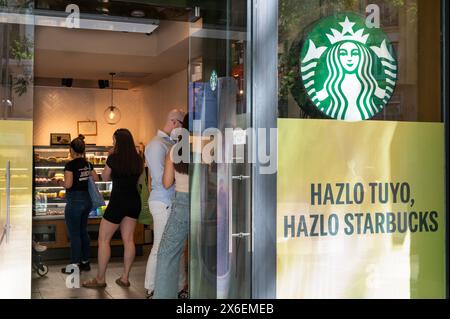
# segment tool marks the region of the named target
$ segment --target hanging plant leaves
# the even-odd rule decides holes
[[[29,86],[32,82],[32,81],[31,77],[21,76],[19,76],[15,78],[13,82],[13,88],[15,93],[19,96],[21,96],[27,92],[28,84]]]
[[[11,46],[10,51],[11,57],[19,61],[20,62],[23,60],[29,60],[33,59],[34,54],[33,53],[34,49],[33,42],[29,39],[25,37],[24,39],[18,40],[13,41],[13,45]]]

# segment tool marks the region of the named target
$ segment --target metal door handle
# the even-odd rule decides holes
[[[231,173],[228,173],[228,223],[229,221],[228,228],[228,251],[231,255],[233,249],[232,247],[233,233],[232,229],[233,225],[233,195],[232,190],[233,192],[233,187],[232,182],[233,182]],[[229,169],[231,170],[231,166]]]
[[[247,176],[240,175],[236,176],[232,176],[232,179],[235,180],[243,180],[250,179],[250,176]]]
[[[252,233],[241,233],[243,232],[237,233],[233,233],[233,180],[238,180],[240,181],[250,179],[250,176],[239,175],[235,176],[234,176],[230,173],[227,175],[229,176],[228,185],[229,186],[228,193],[228,223],[229,221],[228,230],[228,252],[231,254],[233,251],[233,238],[239,238],[250,237]],[[249,252],[250,250],[250,245],[249,247]]]
[[[232,234],[232,237],[237,237],[239,238],[248,237],[252,234],[248,233],[241,233],[243,232],[240,233]]]
[[[10,202],[11,184],[10,163],[10,161],[7,161],[6,171],[5,175],[6,179],[6,223],[4,226],[2,239],[5,238],[6,244],[8,244],[10,235],[11,224],[10,213]]]

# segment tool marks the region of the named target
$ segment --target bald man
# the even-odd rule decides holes
[[[176,128],[181,128],[185,114],[184,110],[178,109],[172,109],[169,113],[162,129],[158,130],[157,134],[149,143],[145,149],[145,156],[147,164],[150,170],[152,188],[149,199],[149,206],[153,219],[153,232],[154,236],[152,249],[147,264],[145,280],[145,287],[147,290],[147,297],[152,298],[154,289],[156,268],[157,264],[157,254],[162,235],[171,211],[172,200],[174,195],[174,185],[168,189],[164,188],[162,181],[166,155],[170,149],[175,143],[170,137],[171,132]],[[182,256],[180,264],[179,289],[179,293],[183,290],[186,284],[184,256]]]

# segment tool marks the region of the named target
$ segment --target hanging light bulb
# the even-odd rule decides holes
[[[110,73],[111,77],[111,105],[106,108],[104,112],[104,116],[107,123],[112,125],[116,124],[120,121],[121,117],[121,113],[119,109],[115,105],[114,107],[113,98],[113,92],[114,88],[113,83],[115,73]]]

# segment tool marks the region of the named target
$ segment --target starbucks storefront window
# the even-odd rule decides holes
[[[335,1],[323,0],[279,0],[278,9],[278,133],[277,218],[277,298],[446,298],[446,260],[445,137],[442,77],[441,2],[408,0]]]

